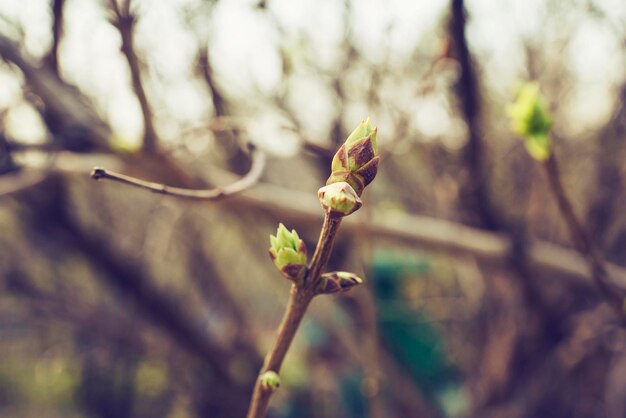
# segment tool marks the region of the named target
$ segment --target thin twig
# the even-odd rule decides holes
[[[122,43],[121,49],[128,63],[131,75],[133,89],[137,97],[142,111],[144,126],[144,131],[143,150],[148,153],[155,153],[158,149],[158,137],[154,127],[152,114],[145,91],[142,79],[139,62],[134,47],[134,36],[133,32],[136,21],[136,17],[130,10],[130,0],[124,0],[120,7],[116,0],[109,0],[110,7],[113,12],[114,16],[112,23],[118,30],[120,34]]]
[[[364,230],[379,239],[449,254],[475,257],[478,261],[492,265],[500,265],[510,259],[511,239],[504,235],[466,226],[452,221],[414,214],[391,213],[374,217],[371,224],[362,224],[358,213],[342,222],[345,232],[353,233]],[[252,187],[220,204],[243,206],[272,212],[290,222],[313,226],[320,220],[319,203],[316,198],[307,193],[259,181]],[[535,271],[551,275],[554,279],[581,284],[594,284],[586,260],[578,251],[543,240],[530,239],[527,243],[527,265]],[[68,175],[81,174],[96,160],[107,159],[112,164],[131,163],[123,158],[102,154],[87,156],[66,152],[58,154],[56,161],[49,171]],[[605,264],[611,285],[626,292],[626,269],[606,260]],[[237,178],[233,173],[212,167],[211,176],[221,183],[237,182]],[[8,176],[1,176],[0,181],[0,189],[11,185]],[[43,170],[27,169],[38,173]]]
[[[208,45],[205,43],[199,47],[197,62],[197,67],[203,78],[209,88],[214,108],[215,116],[218,118],[226,116],[228,114],[227,103],[218,87],[215,79],[208,52]]]
[[[260,178],[264,170],[266,163],[266,157],[264,152],[254,149],[252,151],[252,164],[248,173],[240,179],[229,185],[207,189],[197,190],[175,187],[153,182],[142,180],[137,178],[107,170],[100,167],[95,167],[91,173],[91,177],[96,180],[107,179],[115,181],[157,193],[183,198],[202,200],[215,200],[239,193],[255,185]]]
[[[287,308],[280,325],[277,338],[267,356],[259,375],[269,371],[279,372],[284,359],[308,306],[315,295],[315,288],[319,280],[319,276],[328,261],[335,237],[342,219],[334,219],[326,215],[324,221],[316,249],[309,266],[307,275],[302,286],[293,285]],[[247,418],[263,418],[266,414],[270,399],[273,393],[271,389],[262,387],[260,377],[256,382]]]
[[[587,258],[591,268],[591,276],[597,287],[605,299],[617,314],[622,323],[626,326],[626,312],[624,308],[624,295],[611,286],[609,276],[602,256],[591,239],[589,233],[576,214],[563,186],[557,161],[553,153],[543,164],[551,190],[558,203],[559,210],[564,219],[574,244],[581,253]]]

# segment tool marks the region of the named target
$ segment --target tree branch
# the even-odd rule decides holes
[[[278,335],[266,358],[259,375],[271,371],[279,373],[284,359],[304,315],[311,301],[315,295],[315,290],[321,272],[327,264],[337,231],[341,222],[341,218],[335,219],[326,214],[316,249],[309,266],[308,271],[302,286],[293,284],[287,308],[278,331]],[[247,418],[263,418],[266,414],[270,399],[273,393],[273,389],[263,387],[260,376],[256,382]]]
[[[487,190],[484,156],[484,144],[480,131],[480,95],[474,66],[465,34],[466,22],[466,12],[463,0],[452,0],[451,5],[452,18],[450,25],[450,33],[454,50],[461,69],[460,75],[456,88],[458,98],[461,104],[461,108],[468,130],[468,141],[463,150],[463,161],[466,171],[465,176],[461,184],[461,195],[460,200],[464,205],[470,221],[475,225],[492,230],[496,230],[500,222],[497,212],[494,208]]]
[[[52,33],[53,36],[51,48],[47,56],[47,59],[53,72],[59,77],[59,59],[58,55],[60,42],[63,32],[63,9],[65,0],[53,0],[52,7],[53,20]]]
[[[382,216],[375,211],[371,223],[363,224],[358,213],[343,221],[344,229],[348,232],[366,231],[381,240],[404,243],[411,246],[456,255],[468,255],[488,264],[501,265],[508,262],[512,246],[512,240],[504,235],[466,226],[452,221],[414,214],[405,214],[395,213]],[[225,205],[246,206],[271,212],[291,222],[299,222],[313,226],[320,220],[319,201],[310,194],[263,182],[259,182],[254,186],[218,204]],[[532,239],[527,242],[527,260],[529,269],[547,274],[555,274],[561,279],[579,283],[593,284],[588,262],[576,251],[547,241]],[[94,158],[108,158],[113,165],[116,160],[109,155],[86,157],[68,153],[59,153],[50,171],[83,175],[86,164],[90,164]],[[626,292],[626,269],[609,262],[605,262],[611,284]],[[236,176],[224,170],[212,168],[212,178],[224,183],[236,182]],[[0,190],[10,186],[10,182],[0,182]],[[30,170],[31,175],[42,172]]]
[[[613,309],[624,326],[626,326],[626,312],[624,308],[624,288],[618,291],[611,286],[603,258],[601,254],[590,237],[589,233],[576,214],[563,186],[557,161],[553,153],[550,156],[543,164],[552,192],[557,201],[560,212],[567,226],[574,244],[579,250],[588,260],[591,267],[592,279],[602,295]]]
[[[360,222],[358,213],[343,221],[344,229],[353,232],[365,229],[379,240],[385,239],[402,242],[425,249],[453,254],[463,254],[472,256],[483,262],[499,265],[508,263],[513,246],[512,240],[505,235],[470,227],[451,221],[413,214],[409,215],[396,213],[378,217],[374,211],[373,221],[367,225]],[[278,214],[287,220],[312,224],[319,221],[318,200],[307,194],[260,182],[254,189],[250,189],[226,203],[239,205],[243,203]],[[581,283],[591,283],[592,279],[588,264],[578,252],[549,242],[538,240],[528,240],[527,245],[527,260],[529,268],[545,273],[556,274],[560,277]],[[610,263],[606,263],[612,284],[626,291],[626,270]]]
[[[29,90],[41,100],[34,103],[50,129],[53,139],[59,148],[78,151],[105,151],[109,149],[108,142],[111,132],[107,124],[102,121],[88,99],[75,87],[61,80],[48,68],[39,66],[32,57],[23,54],[18,45],[10,39],[0,34],[0,57],[16,65],[21,71],[28,84]]]
[[[156,153],[158,150],[158,137],[154,127],[152,114],[143,83],[138,59],[135,51],[134,42],[134,26],[136,22],[136,17],[130,10],[130,0],[123,1],[122,6],[118,5],[117,0],[109,0],[110,7],[113,12],[114,16],[111,22],[118,30],[120,34],[122,43],[121,49],[128,63],[131,75],[132,86],[140,105],[143,117],[144,131],[143,150],[148,153]]]
[[[156,193],[183,198],[202,200],[215,200],[236,194],[254,186],[260,178],[264,170],[266,163],[266,155],[261,151],[254,149],[252,151],[252,164],[248,173],[240,179],[229,185],[210,189],[198,190],[169,186],[162,184],[146,181],[97,167],[92,170],[91,177],[96,180],[106,179],[122,183]]]

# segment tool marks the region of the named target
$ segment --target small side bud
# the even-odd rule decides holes
[[[322,206],[331,218],[340,218],[351,214],[357,210],[363,205],[359,197],[353,188],[347,182],[338,182],[323,187],[318,190],[318,196]]]
[[[550,135],[550,131],[552,123],[540,94],[539,85],[535,82],[530,82],[522,86],[514,103],[508,107],[507,112],[511,120],[513,131],[523,137],[525,145],[529,154],[537,161],[544,161],[548,159],[551,152]]]
[[[300,280],[306,271],[307,257],[307,252],[305,243],[299,237],[295,230],[289,231],[281,222],[277,230],[276,236],[270,235],[270,240],[271,246],[269,249],[269,254],[275,265],[282,274],[287,278],[291,280]]]
[[[279,375],[275,372],[270,370],[265,372],[259,377],[261,386],[266,390],[275,391],[280,385],[280,379]]]
[[[357,285],[361,284],[363,280],[353,273],[337,271],[339,272],[334,272],[322,274],[318,285],[315,294],[331,294],[339,292],[345,292]]]
[[[376,176],[379,160],[377,142],[377,128],[372,127],[369,119],[362,121],[359,125],[350,135],[334,156],[331,167],[331,174],[327,181],[327,185],[339,182],[347,182],[355,191],[360,197],[364,189]]]

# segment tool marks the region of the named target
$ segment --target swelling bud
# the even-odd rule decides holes
[[[379,160],[377,142],[377,128],[372,127],[369,118],[360,123],[358,127],[349,135],[345,142],[336,153],[332,161],[331,170],[331,174],[327,181],[327,185],[339,182],[347,182],[360,197],[364,189],[376,176]]]
[[[322,274],[318,285],[316,289],[316,294],[331,294],[341,292],[345,292],[349,290],[353,287],[362,284],[363,280],[353,273],[337,271],[339,272],[334,272]]]
[[[306,270],[307,256],[306,244],[301,240],[295,230],[289,231],[281,222],[277,230],[276,236],[270,235],[270,241],[271,245],[269,249],[269,254],[275,265],[284,276],[291,280],[296,280],[302,278]]]
[[[349,215],[359,209],[362,205],[361,200],[351,185],[346,182],[339,182],[337,183],[333,183],[323,187],[318,190],[318,196],[322,206],[328,215],[332,218],[340,218]]]

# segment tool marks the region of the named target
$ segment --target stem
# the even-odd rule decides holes
[[[624,309],[624,298],[619,292],[610,286],[608,274],[602,256],[592,241],[588,232],[577,216],[563,186],[557,161],[553,153],[543,164],[549,183],[551,190],[557,201],[559,210],[565,221],[574,244],[582,254],[586,256],[591,267],[591,275],[593,280],[603,296],[615,311],[624,326],[626,326],[626,312]]]
[[[337,231],[342,218],[333,219],[326,214],[316,249],[308,268],[308,272],[302,286],[293,286],[287,307],[279,328],[277,337],[265,360],[259,376],[268,371],[279,373],[282,364],[298,328],[315,293],[314,293],[319,277],[329,258]],[[273,390],[262,387],[260,379],[257,379],[254,389],[247,418],[265,418]]]
[[[130,176],[108,170],[101,167],[95,167],[91,173],[91,177],[96,180],[107,179],[143,189],[156,193],[191,199],[202,200],[214,200],[233,195],[242,192],[255,185],[258,181],[263,173],[266,163],[266,157],[263,152],[253,149],[252,152],[252,164],[247,174],[243,177],[229,185],[208,189],[198,190],[175,187],[147,181]]]

